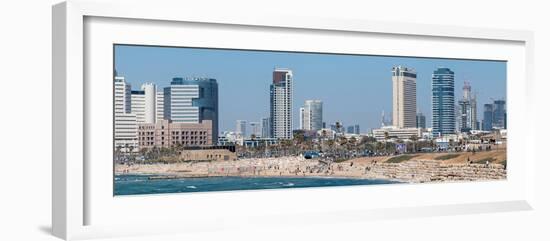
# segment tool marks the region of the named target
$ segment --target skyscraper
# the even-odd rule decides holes
[[[469,83],[465,81],[463,88],[463,95],[462,99],[458,101],[458,105],[459,115],[458,117],[459,121],[459,132],[466,132],[477,129],[477,103],[475,95],[472,95],[471,91],[471,87]]]
[[[236,122],[236,126],[235,133],[242,136],[242,137],[246,137],[247,135],[247,121],[245,120],[237,120]]]
[[[432,77],[432,134],[436,137],[455,133],[455,109],[454,86],[454,72],[447,68],[439,68],[433,72]]]
[[[360,126],[356,124],[357,125],[352,125],[347,127],[347,131],[345,131],[349,134],[360,134]]]
[[[305,128],[305,117],[306,119],[305,114],[305,109],[304,107],[300,107],[299,110],[299,128],[300,130],[304,130]]]
[[[182,78],[176,77],[171,81],[170,86],[164,88],[164,119],[179,123],[199,123],[203,120],[212,120],[212,140],[217,140],[218,134],[218,85],[216,79],[206,78]]]
[[[303,107],[300,110],[300,129],[307,130],[318,130],[322,129],[323,120],[322,119],[322,101],[318,100],[306,100]]]
[[[262,124],[261,128],[262,132],[262,137],[265,138],[271,138],[271,122],[269,117],[265,117],[267,118],[262,118]]]
[[[256,138],[261,136],[260,122],[249,122],[250,128],[250,136],[251,138],[253,134]]]
[[[415,70],[401,66],[397,66],[392,68],[393,97],[393,126],[400,128],[412,128],[416,127],[416,112],[417,108],[416,103],[416,74]]]
[[[426,117],[423,113],[419,112],[416,115],[416,128],[426,128]]]
[[[493,126],[493,105],[491,104],[484,104],[483,121],[482,126],[482,130],[485,131],[491,131]]]
[[[505,100],[495,100],[493,106],[494,104],[493,121],[493,128],[498,129],[506,129],[506,104]]]
[[[292,121],[293,83],[293,75],[292,71],[288,69],[276,68],[273,72],[273,76],[272,83],[270,87],[270,108],[271,130],[272,131],[271,136],[278,139],[292,139],[292,130],[293,126]]]
[[[483,129],[485,131],[490,131],[494,129],[507,129],[506,116],[507,116],[506,111],[506,100],[494,100],[492,104],[484,104],[484,110]]]
[[[136,119],[136,115],[131,113],[131,85],[126,82],[124,77],[119,76],[115,76],[114,81],[114,144],[117,151],[125,152],[136,151],[138,150],[137,130],[138,128]]]

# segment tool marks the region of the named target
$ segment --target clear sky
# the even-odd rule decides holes
[[[161,88],[168,86],[173,77],[208,77],[217,79],[219,91],[219,119],[220,131],[235,130],[236,120],[261,122],[261,118],[269,116],[269,87],[272,81],[272,72],[275,67],[290,68],[294,74],[294,96],[293,113],[294,129],[299,127],[298,111],[306,99],[319,99],[323,101],[323,120],[327,125],[341,120],[345,126],[359,124],[363,133],[380,126],[381,112],[385,110],[387,118],[391,116],[392,102],[391,68],[400,65],[417,70],[417,103],[419,110],[427,116],[427,126],[431,126],[431,74],[438,67],[447,67],[455,72],[455,99],[461,98],[464,80],[469,81],[478,99],[478,120],[481,121],[483,104],[491,102],[490,98],[499,99],[506,99],[506,62],[496,61],[462,60],[427,58],[328,54],[211,49],[115,45],[115,68],[120,76],[124,76],[132,85],[132,89],[139,89],[143,82],[154,82]]]

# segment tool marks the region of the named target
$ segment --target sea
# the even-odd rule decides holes
[[[300,188],[313,187],[324,187],[339,186],[362,185],[390,184],[399,182],[382,179],[360,179],[346,178],[324,177],[299,177],[295,178],[291,177],[216,177],[194,178],[162,179],[149,179],[150,175],[115,175],[114,186],[114,195],[128,195],[151,194],[176,193],[202,192],[247,190],[270,189]]]

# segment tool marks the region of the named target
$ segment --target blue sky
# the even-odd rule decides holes
[[[294,75],[294,127],[298,128],[298,109],[308,99],[319,99],[323,101],[323,120],[328,124],[341,120],[345,126],[359,124],[362,132],[379,127],[382,109],[389,117],[392,106],[392,93],[391,70],[393,66],[401,65],[415,69],[417,73],[417,102],[419,110],[427,116],[427,125],[431,127],[431,73],[438,67],[447,67],[455,72],[455,97],[462,97],[462,87],[465,80],[469,81],[478,98],[478,117],[481,122],[483,104],[491,102],[490,98],[506,99],[506,62],[495,61],[462,60],[427,58],[372,56],[257,51],[141,46],[115,45],[115,69],[131,83],[133,89],[138,89],[143,82],[154,82],[160,87],[166,87],[173,77],[209,77],[217,79],[219,88],[219,119],[220,131],[235,129],[236,120],[243,120],[260,122],[261,118],[269,116],[269,86],[272,80],[272,72],[275,67],[292,68]]]

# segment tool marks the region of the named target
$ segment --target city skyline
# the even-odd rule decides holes
[[[278,52],[154,47],[115,45],[115,67],[120,76],[124,76],[134,91],[145,82],[154,82],[159,90],[167,87],[174,77],[206,77],[216,79],[219,85],[219,131],[234,130],[235,120],[247,120],[253,122],[261,122],[262,118],[269,117],[269,87],[274,69],[278,67],[285,67],[293,71],[294,78],[293,82],[292,129],[298,129],[299,111],[305,100],[318,99],[324,103],[323,120],[326,124],[342,121],[344,125],[359,124],[364,131],[380,127],[380,114],[383,110],[387,112],[392,109],[392,68],[401,65],[415,69],[417,73],[417,96],[418,108],[427,118],[426,123],[431,123],[431,73],[437,68],[443,66],[455,71],[455,96],[460,96],[463,81],[469,81],[476,93],[480,104],[490,103],[490,98],[505,99],[506,89],[506,63],[499,61],[486,61],[370,56]],[[484,111],[477,108],[478,116]]]

